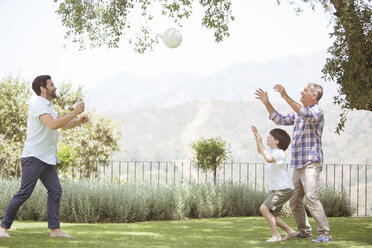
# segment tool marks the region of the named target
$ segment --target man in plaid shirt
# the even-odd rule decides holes
[[[277,112],[273,107],[269,101],[267,93],[261,89],[255,91],[256,98],[262,101],[270,114],[270,119],[275,123],[279,125],[294,125],[292,141],[292,150],[291,167],[294,168],[293,179],[295,190],[290,202],[290,206],[297,226],[299,230],[297,234],[297,238],[312,238],[311,227],[308,220],[303,202],[305,196],[305,204],[316,222],[319,236],[314,242],[328,242],[332,241],[329,225],[322,205],[318,198],[317,189],[320,174],[322,170],[323,158],[322,145],[321,138],[324,125],[324,114],[322,109],[318,106],[318,102],[322,96],[323,90],[321,86],[310,82],[301,93],[301,101],[303,106],[292,99],[288,96],[283,86],[279,85],[274,85],[274,90],[280,93],[282,98],[288,103],[295,113],[284,116]]]

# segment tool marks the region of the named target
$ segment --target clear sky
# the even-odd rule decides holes
[[[237,19],[231,23],[230,30],[231,36],[227,38],[222,43],[216,44],[212,32],[201,27],[201,9],[195,8],[196,13],[186,22],[181,30],[183,35],[183,43],[177,49],[168,49],[162,42],[155,46],[154,51],[150,51],[143,55],[135,53],[132,48],[125,42],[120,43],[120,48],[116,49],[103,48],[80,51],[77,46],[68,40],[64,40],[65,29],[61,25],[60,17],[56,14],[57,4],[52,0],[0,0],[0,78],[9,75],[18,75],[30,81],[39,74],[50,74],[57,85],[59,81],[70,81],[75,84],[82,84],[87,89],[119,73],[123,72],[146,76],[164,73],[190,72],[200,75],[207,75],[226,68],[235,63],[252,61],[262,62],[290,55],[304,55],[326,50],[331,44],[329,37],[332,28],[328,25],[330,17],[319,7],[314,13],[308,6],[298,17],[293,10],[293,6],[284,3],[278,6],[275,0],[233,0],[233,14]],[[153,31],[161,33],[170,27],[174,26],[172,22],[163,20],[151,26]],[[63,48],[64,44],[68,47]]]

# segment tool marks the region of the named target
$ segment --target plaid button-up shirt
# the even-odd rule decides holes
[[[293,169],[300,169],[313,162],[317,162],[323,165],[323,155],[321,138],[324,125],[324,114],[322,109],[316,104],[309,107],[302,107],[298,113],[294,113],[284,116],[276,111],[270,115],[270,119],[275,123],[279,125],[294,125],[292,141],[292,156],[290,164]]]

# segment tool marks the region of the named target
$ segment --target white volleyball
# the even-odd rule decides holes
[[[179,46],[182,42],[182,35],[180,31],[174,28],[169,28],[163,33],[162,38],[165,45],[170,48],[175,48]]]

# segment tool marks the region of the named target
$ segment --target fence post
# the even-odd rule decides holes
[[[145,179],[144,178],[144,160],[142,163],[142,181],[143,183]]]
[[[150,186],[152,183],[152,161],[150,161]]]
[[[189,175],[189,183],[191,183],[192,173],[192,162],[190,162],[190,166]]]
[[[181,182],[183,182],[184,174],[184,164],[182,161],[181,166]]]
[[[223,181],[225,184],[225,165],[227,164],[223,163]]]
[[[368,201],[367,197],[368,195],[367,193],[368,189],[367,174],[368,172],[367,165],[365,165],[365,216],[367,216],[367,205]]]
[[[166,186],[168,183],[168,162],[166,162]]]
[[[160,162],[156,162],[158,163],[158,187],[160,184]]]
[[[127,161],[127,184],[129,181],[129,161]]]
[[[136,167],[137,161],[135,161],[134,168],[134,182],[136,185],[136,169],[137,165]]]
[[[257,163],[255,163],[255,192],[257,189]]]
[[[349,165],[349,198],[351,201],[351,174],[352,170],[351,169],[351,165]]]
[[[119,186],[121,183],[121,161],[119,161]]]
[[[175,175],[176,171],[175,162],[173,163],[174,167],[173,165],[174,169],[174,178],[173,182],[175,185]]]
[[[335,177],[336,171],[336,166],[334,163],[333,169],[334,167],[333,174],[334,174],[333,178],[334,182],[333,180],[333,185],[334,191],[336,189],[336,185],[335,187],[336,183],[335,185],[336,181],[336,175]]]
[[[197,184],[199,184],[199,163],[197,163]]]
[[[341,182],[341,190],[343,193],[343,184],[344,172],[343,174],[344,170],[343,169],[344,165],[342,163],[341,174],[341,179],[342,177]]]
[[[239,186],[241,183],[241,163],[239,163]]]
[[[357,216],[359,216],[359,164],[357,167]]]
[[[266,171],[265,163],[262,164],[263,168],[263,177],[262,188],[263,186],[262,190],[266,189],[265,188],[265,169]]]
[[[250,175],[249,171],[250,165],[251,164],[247,163],[247,185],[249,185],[249,173]]]

